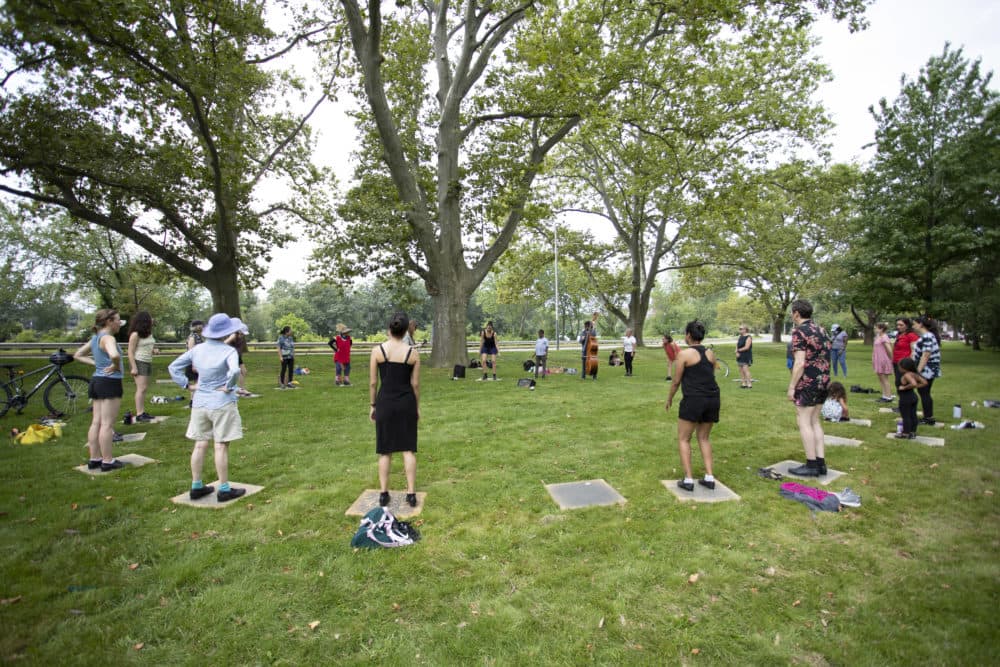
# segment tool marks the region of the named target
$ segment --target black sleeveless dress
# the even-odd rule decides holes
[[[389,454],[394,452],[417,451],[417,401],[410,382],[414,366],[406,363],[414,349],[410,348],[403,362],[391,362],[387,360],[378,364],[380,386],[375,402],[376,450],[377,454]],[[380,345],[383,358],[387,359],[384,348]]]

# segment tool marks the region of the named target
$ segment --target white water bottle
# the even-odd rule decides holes
[[[960,404],[955,404],[953,407],[953,419],[960,419],[962,416],[962,409]]]

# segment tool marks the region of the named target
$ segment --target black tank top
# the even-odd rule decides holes
[[[701,358],[699,362],[692,366],[685,367],[681,382],[682,393],[686,397],[718,397],[720,394],[718,385],[715,379],[715,373],[714,364],[708,360],[704,347],[700,345],[692,346],[697,351]]]

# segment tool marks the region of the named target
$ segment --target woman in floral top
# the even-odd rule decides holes
[[[788,470],[792,475],[815,477],[824,476],[827,471],[824,454],[824,434],[821,421],[821,408],[827,396],[829,381],[831,344],[826,332],[812,321],[813,307],[807,300],[796,300],[791,306],[792,320],[796,327],[792,334],[791,345],[794,361],[786,397],[796,405],[796,416],[807,459],[806,465]]]

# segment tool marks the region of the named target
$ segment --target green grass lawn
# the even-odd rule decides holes
[[[887,440],[896,417],[880,414],[870,395],[850,394],[852,416],[873,418],[873,428],[833,424],[826,432],[864,440],[862,447],[828,447],[828,466],[849,472],[831,487],[851,486],[863,496],[862,508],[815,515],[778,495],[779,483],[758,478],[757,468],[785,459],[805,460],[786,390],[785,347],[758,344],[751,392],[724,381],[722,420],[713,433],[716,476],[743,498],[736,503],[681,504],[659,482],[679,477],[675,408],[665,413],[665,361],[659,348],[639,351],[634,378],[603,365],[596,384],[571,376],[550,376],[533,393],[515,386],[526,351],[502,356],[499,383],[450,380],[451,370],[423,369],[418,489],[427,493],[419,544],[405,549],[355,552],[348,544],[359,521],[343,514],[363,489],[377,487],[374,429],[368,420],[367,358],[355,358],[354,388],[336,388],[330,355],[299,357],[312,371],[296,392],[278,392],[276,354],[252,353],[248,386],[263,397],[240,401],[246,436],[231,446],[230,478],[266,486],[263,492],[216,511],[170,504],[190,483],[185,403],[149,406],[152,413],[172,416],[166,423],[120,428],[148,432],[144,441],[116,446],[116,454],[138,452],[161,463],[93,478],[71,469],[85,461],[86,415],[71,420],[61,441],[35,446],[5,446],[0,498],[0,660],[24,664],[530,665],[633,664],[987,665],[1000,661],[1000,518],[999,411],[969,406],[999,396],[1000,355],[946,344],[942,379],[934,387],[938,417],[949,420],[954,402],[988,427],[982,431],[921,430],[948,439],[944,449]],[[561,512],[542,485],[603,477],[628,500],[626,505]],[[877,387],[867,347],[849,348],[849,384]],[[0,426],[22,428],[45,412],[37,395],[23,416],[6,415]],[[549,362],[577,366],[577,349],[572,345]],[[392,487],[403,489],[401,460],[396,459]],[[151,394],[178,395],[173,385],[154,385]],[[155,362],[156,377],[166,378],[166,357]]]

